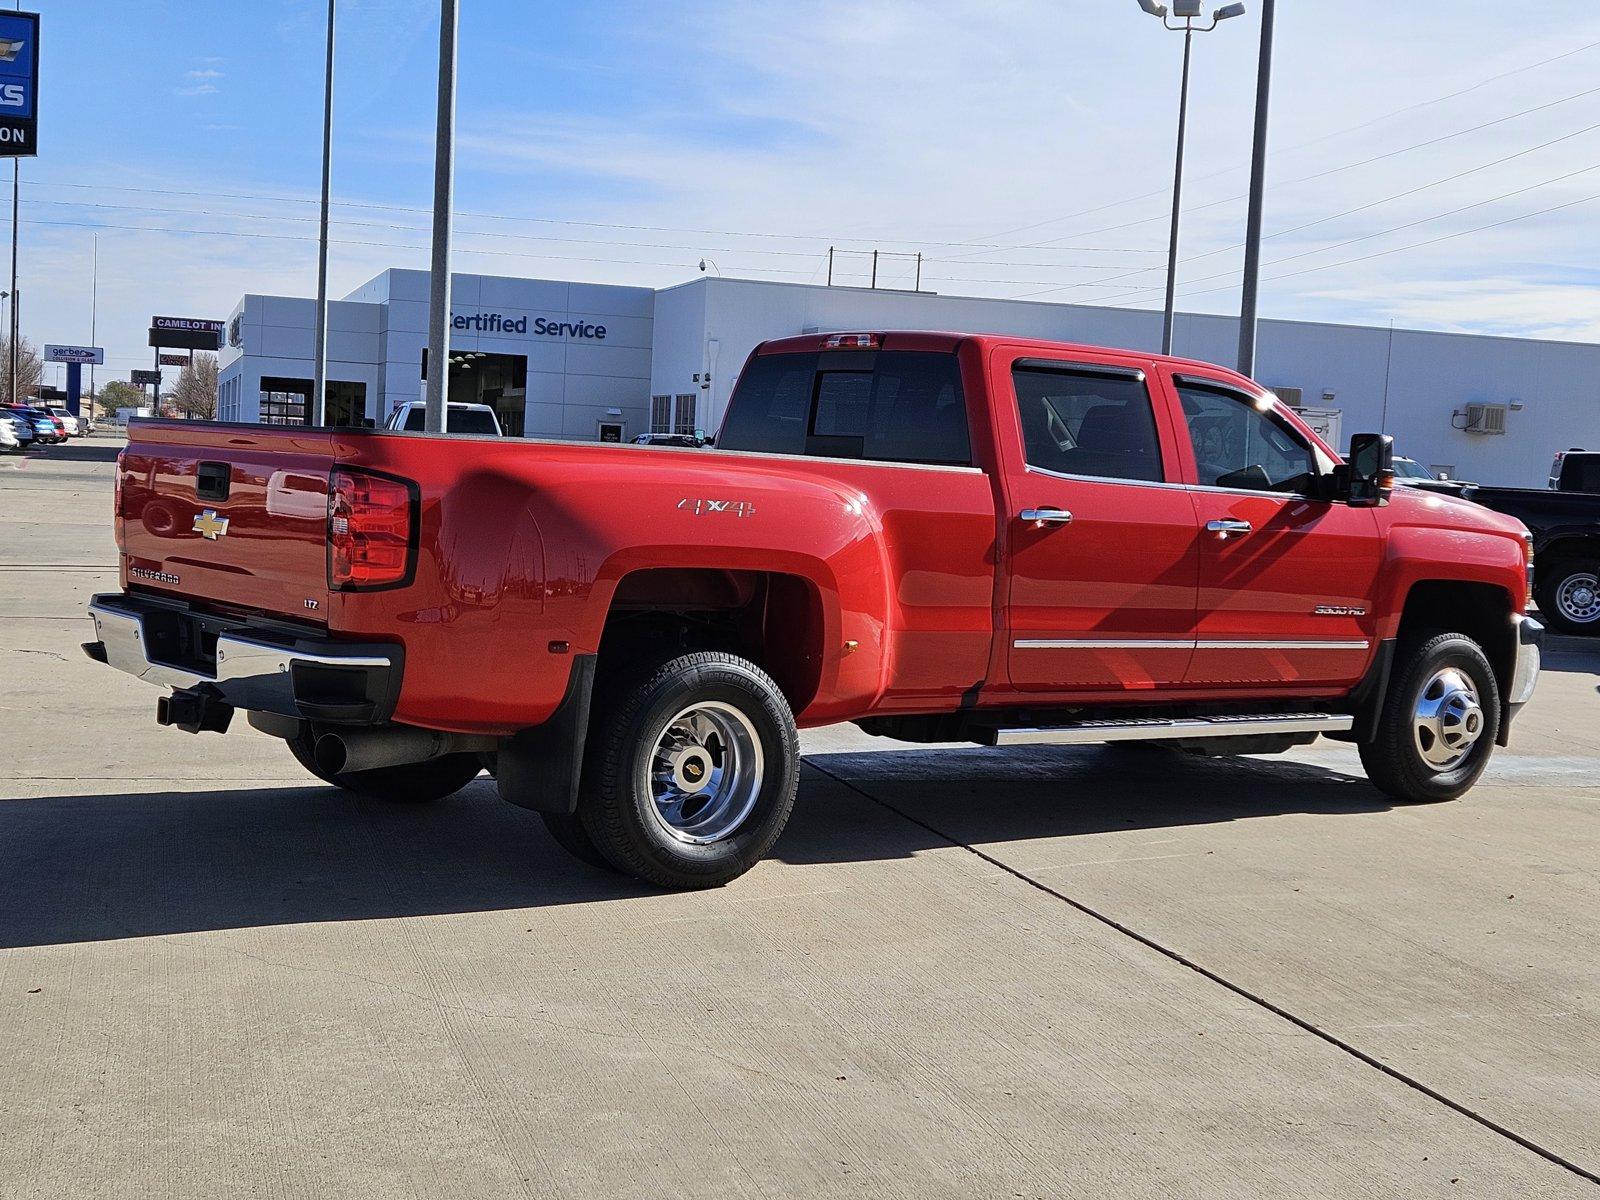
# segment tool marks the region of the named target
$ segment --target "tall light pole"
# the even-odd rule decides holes
[[[1275,5],[1275,0],[1262,0],[1262,11],[1252,157],[1252,167],[1242,286],[1238,357],[1238,371],[1247,376],[1253,375],[1255,365],[1261,232],[1263,208]]]
[[[1214,10],[1209,24],[1195,25],[1197,19],[1204,19],[1203,0],[1172,0],[1171,15],[1177,23],[1168,19],[1169,7],[1157,0],[1137,0],[1141,8],[1147,13],[1160,19],[1167,30],[1184,34],[1184,46],[1177,134],[1162,339],[1162,354],[1172,353],[1177,260],[1178,256],[1182,185],[1187,120],[1187,106],[1193,33],[1209,32],[1224,20],[1241,15],[1246,11],[1244,3],[1230,3]]]
[[[331,175],[331,149],[333,102],[335,37],[335,0],[327,0],[325,95],[323,131],[321,193],[319,228],[317,290],[314,343],[314,375],[312,407],[312,423],[316,426],[326,425],[326,351],[328,311],[327,290],[328,241]]]
[[[453,199],[453,139],[455,123],[455,81],[458,23],[456,0],[441,0],[441,15],[435,169],[428,344],[428,370],[425,405],[425,429],[430,432],[447,432],[447,405],[451,279],[450,274],[450,246]]]

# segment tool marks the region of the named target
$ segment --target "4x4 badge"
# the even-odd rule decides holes
[[[193,519],[193,531],[201,534],[205,539],[214,541],[227,534],[229,525],[229,517],[220,517],[214,509],[205,509]]]

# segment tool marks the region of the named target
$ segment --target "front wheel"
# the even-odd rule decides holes
[[[1600,635],[1600,560],[1579,558],[1559,562],[1549,569],[1547,578],[1542,568],[1537,582],[1538,606],[1541,614],[1553,628],[1563,633],[1579,635]]]
[[[605,689],[592,725],[577,814],[590,842],[615,868],[663,888],[688,889],[720,886],[738,877],[766,855],[786,825],[797,791],[799,756],[798,738],[790,706],[772,679],[751,662],[724,652],[698,652],[677,657],[653,670]]]
[[[1405,802],[1432,802],[1456,799],[1470,789],[1486,767],[1501,720],[1501,700],[1493,672],[1479,644],[1461,633],[1445,632],[1411,644],[1396,667],[1395,680],[1384,701],[1376,738],[1359,746],[1360,757],[1369,779],[1386,794]]]

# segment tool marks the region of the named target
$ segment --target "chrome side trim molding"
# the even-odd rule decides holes
[[[1363,639],[1316,640],[1155,639],[1071,638],[1047,639],[1015,639],[1013,647],[1022,650],[1045,649],[1138,649],[1267,650],[1343,651],[1369,649],[1370,641]]]
[[[1283,734],[1319,734],[1348,731],[1354,724],[1354,717],[1348,714],[1302,713],[1208,718],[1157,719],[1118,721],[1091,721],[1063,727],[998,729],[982,731],[979,738],[982,744],[996,746],[1051,744],[1092,744],[1121,741],[1196,739]]]
[[[1207,639],[1196,642],[1198,649],[1214,650],[1219,649],[1288,650],[1321,650],[1338,651],[1367,649],[1371,643],[1364,639],[1319,640],[1298,640],[1292,641]]]
[[[1174,640],[1152,639],[1091,639],[1019,639],[1014,642],[1015,649],[1155,649],[1192,650],[1196,643],[1191,639]]]

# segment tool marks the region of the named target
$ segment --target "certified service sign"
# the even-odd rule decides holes
[[[38,43],[39,17],[37,13],[17,12],[0,12],[0,158],[37,155],[37,129]]]

